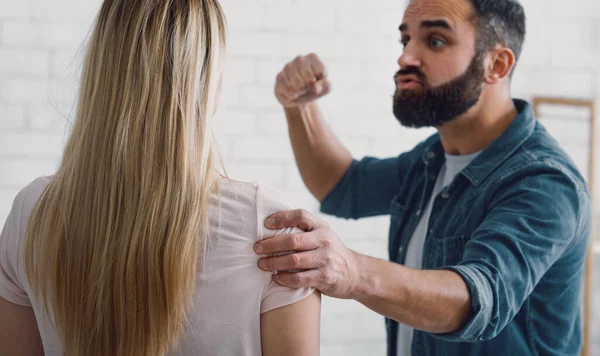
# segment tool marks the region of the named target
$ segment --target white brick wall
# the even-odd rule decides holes
[[[391,114],[392,77],[400,51],[397,28],[401,21],[406,0],[376,0],[368,2],[357,0],[221,0],[227,16],[230,29],[227,69],[225,73],[221,109],[215,120],[216,133],[227,170],[232,177],[244,180],[256,180],[289,193],[290,199],[301,206],[317,212],[318,204],[307,192],[295,167],[284,118],[272,93],[275,75],[287,61],[299,54],[317,52],[329,67],[334,91],[321,102],[328,122],[357,158],[365,155],[390,156],[410,148],[429,134],[430,130],[409,130],[400,128]],[[58,162],[69,121],[73,118],[72,107],[81,57],[81,46],[101,0],[0,0],[0,225],[4,221],[16,192],[35,177],[53,172]],[[530,99],[535,94],[578,96],[599,99],[600,93],[600,3],[596,0],[523,0],[529,19],[529,35],[513,86],[514,95]],[[383,319],[353,301],[335,301],[323,298],[322,354],[327,356],[344,355],[385,354]],[[355,223],[327,217],[350,248],[385,259],[388,222],[387,218],[373,218]],[[585,114],[568,111],[553,115],[545,121],[585,172],[587,127],[579,121],[566,121],[563,117],[576,118]]]

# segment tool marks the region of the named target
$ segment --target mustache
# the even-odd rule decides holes
[[[407,67],[400,70],[395,74],[394,79],[401,75],[409,75],[413,74],[414,75],[418,78],[420,82],[425,83],[427,82],[427,78],[425,74],[415,67]]]

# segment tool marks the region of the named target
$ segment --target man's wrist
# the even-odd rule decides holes
[[[304,120],[310,117],[311,113],[311,106],[316,104],[316,102],[310,102],[289,106],[283,106],[284,111],[288,120],[292,119],[296,119],[299,117]]]
[[[287,117],[289,118],[292,116],[296,116],[300,114],[300,109],[298,105],[293,105],[295,106],[283,106],[284,112],[285,112]]]
[[[376,273],[371,273],[371,268],[370,267],[372,258],[354,251],[352,251],[356,265],[355,272],[355,278],[353,278],[352,295],[352,299],[360,302],[369,298],[377,292],[378,276]]]

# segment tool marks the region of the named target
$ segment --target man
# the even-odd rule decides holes
[[[295,157],[306,186],[321,203],[322,212],[351,219],[390,214],[389,263],[348,250],[325,222],[303,211],[280,212],[264,222],[270,228],[297,226],[307,232],[258,242],[254,250],[261,255],[294,250],[294,254],[260,259],[259,266],[266,271],[280,271],[273,276],[278,283],[292,287],[311,286],[332,297],[354,299],[386,317],[389,355],[576,355],[581,346],[580,303],[583,266],[591,228],[590,198],[583,178],[557,143],[535,119],[531,107],[523,101],[510,98],[510,78],[521,51],[525,33],[525,15],[522,7],[514,0],[411,0],[400,28],[404,49],[395,78],[394,114],[402,125],[410,127],[435,127],[439,132],[403,155],[394,158],[354,160],[324,123],[316,100],[330,91],[324,66],[315,55],[296,58],[278,75],[275,92],[285,110]]]

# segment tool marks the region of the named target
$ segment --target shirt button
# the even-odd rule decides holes
[[[443,199],[448,199],[450,196],[451,195],[447,192],[443,192],[441,196]]]
[[[421,210],[417,210],[416,215],[416,216],[420,216],[421,212]]]
[[[430,151],[427,153],[427,157],[430,159],[436,158],[435,157],[435,153]]]

